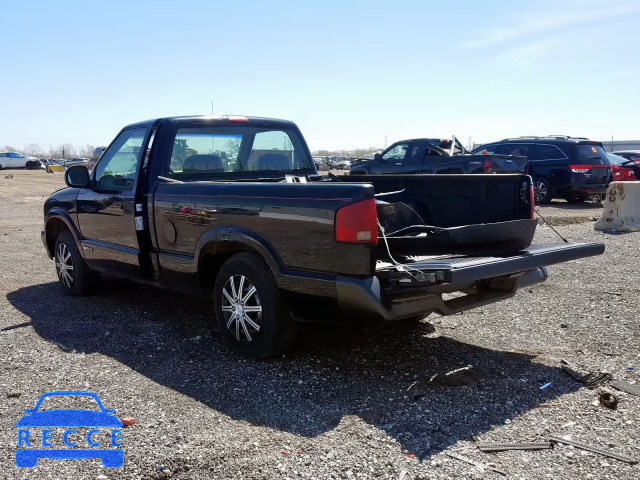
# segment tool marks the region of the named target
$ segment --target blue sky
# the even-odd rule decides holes
[[[457,136],[479,142],[520,135],[568,134],[603,139],[640,139],[640,1],[615,0],[497,1],[285,1],[148,1],[106,2],[36,1],[4,2],[0,86],[0,145],[51,144],[107,144],[124,124],[158,116],[209,114],[214,100],[214,113],[269,116],[293,120],[299,125],[312,149],[369,147],[415,136]]]

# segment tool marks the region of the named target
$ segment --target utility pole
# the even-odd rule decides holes
[[[214,107],[214,103],[212,99],[211,104],[211,115],[213,116]]]
[[[468,150],[471,151],[472,149],[472,136],[469,136],[468,139]]]
[[[386,134],[384,137],[384,148],[386,149],[388,142],[388,137]]]

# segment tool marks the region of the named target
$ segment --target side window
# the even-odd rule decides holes
[[[145,127],[123,131],[120,135],[103,155],[95,169],[96,173],[95,180],[98,188],[119,190],[126,191],[133,189],[138,172],[138,167],[142,154],[141,149],[146,131]]]
[[[539,160],[562,159],[566,157],[560,149],[554,145],[538,145],[536,154],[534,159]]]
[[[477,149],[473,152],[474,154],[483,155],[490,155],[496,153],[497,153],[496,150],[498,146],[497,144],[489,144],[491,145],[486,145]]]
[[[506,155],[525,156],[529,156],[530,150],[530,144],[513,144],[507,143],[509,144],[503,144],[498,148],[497,148],[495,153],[500,154]]]
[[[254,171],[289,171],[293,169],[294,164],[297,159],[296,154],[300,155],[295,149],[293,144],[287,132],[276,130],[256,133],[252,145],[247,162],[247,170]]]
[[[382,155],[382,160],[389,161],[396,161],[396,162],[404,160],[407,153],[409,147],[409,143],[403,143],[396,145],[388,151]]]

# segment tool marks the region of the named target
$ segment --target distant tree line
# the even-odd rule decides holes
[[[50,158],[57,159],[77,157],[85,158],[89,158],[95,148],[94,146],[90,145],[79,146],[66,143],[56,146],[50,145],[47,149],[36,143],[31,143],[26,145],[21,150],[10,145],[3,146],[0,150],[5,152],[9,151],[13,151],[40,158]]]

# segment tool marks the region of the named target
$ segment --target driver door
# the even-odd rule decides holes
[[[382,168],[380,173],[391,173],[406,174],[421,173],[422,162],[418,160],[419,145],[415,142],[401,142],[394,145],[381,155],[381,160]]]
[[[91,189],[80,189],[77,199],[77,217],[82,238],[81,242],[86,261],[91,268],[101,272],[140,278],[139,247],[136,228],[135,207],[135,196],[143,147],[147,132],[147,128],[133,128],[122,132],[103,155],[93,171]]]

